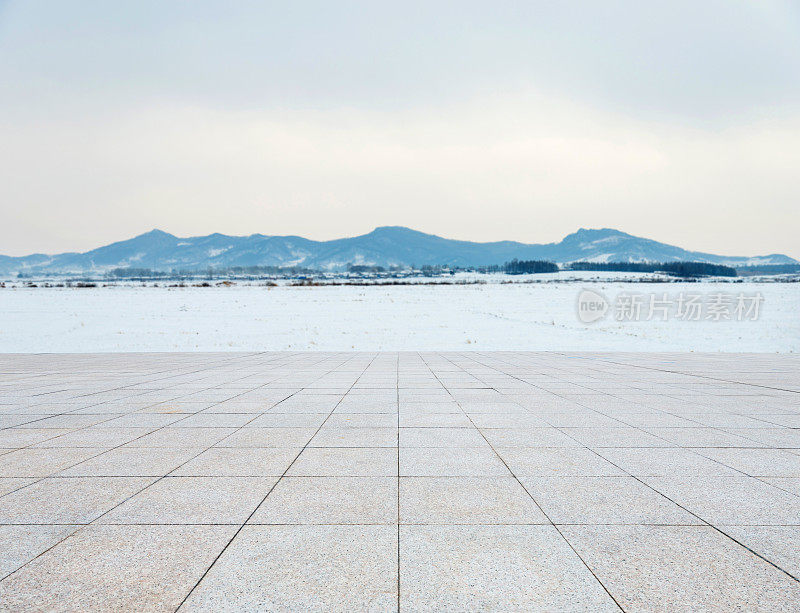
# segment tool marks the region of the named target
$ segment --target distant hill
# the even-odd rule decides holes
[[[65,253],[54,255],[35,254],[21,257],[0,256],[0,274],[7,276],[17,274],[102,272],[116,268],[136,267],[163,271],[178,270],[202,270],[212,267],[253,266],[298,266],[329,270],[344,269],[348,264],[381,266],[444,265],[464,267],[500,264],[513,259],[528,260],[545,260],[560,263],[580,261],[605,262],[645,262],[698,261],[737,266],[754,266],[796,264],[796,260],[780,254],[751,257],[723,256],[687,250],[612,229],[581,229],[557,243],[530,244],[508,241],[481,243],[448,239],[398,226],[377,228],[365,235],[328,241],[315,241],[296,236],[268,236],[257,234],[244,237],[216,234],[182,239],[159,229],[83,253]]]

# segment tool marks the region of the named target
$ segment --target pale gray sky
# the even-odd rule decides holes
[[[800,3],[790,0],[515,2],[280,2],[0,0],[0,254],[82,250],[158,227],[176,234],[296,234],[323,239],[363,233],[378,225],[404,225],[458,239],[551,242],[580,227],[610,227],[691,248],[738,255],[781,252],[800,258]]]

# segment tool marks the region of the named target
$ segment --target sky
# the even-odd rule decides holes
[[[796,0],[542,1],[269,2],[0,0],[0,254],[13,255],[82,251],[158,228],[180,236],[256,233],[326,239],[362,234],[380,225],[402,225],[447,237],[480,241],[554,242],[581,227],[610,227],[691,249],[733,255],[785,253],[800,260],[800,4]]]

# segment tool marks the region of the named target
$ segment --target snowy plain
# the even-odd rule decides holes
[[[86,288],[0,288],[0,352],[208,351],[327,350],[557,350],[800,352],[800,283],[639,283],[599,282],[588,280],[575,283],[381,286],[280,287],[249,286],[176,288],[129,286]],[[611,301],[624,292],[675,296],[682,292],[716,293],[759,293],[764,297],[758,320],[688,321],[673,317],[636,321],[617,321],[612,310],[604,319],[590,324],[582,323],[577,316],[577,297],[584,288],[601,293]]]

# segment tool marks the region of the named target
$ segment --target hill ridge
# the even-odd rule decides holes
[[[613,228],[580,228],[556,243],[531,244],[514,241],[475,242],[446,238],[402,226],[379,226],[367,234],[324,241],[317,241],[294,235],[284,236],[257,234],[238,236],[215,233],[203,236],[180,237],[156,228],[142,234],[81,253],[35,254],[20,257],[0,256],[0,275],[103,272],[115,268],[144,268],[164,271],[206,269],[211,267],[252,266],[302,267],[330,270],[344,269],[348,264],[389,266],[442,265],[465,267],[501,264],[512,259],[529,260],[546,260],[563,264],[577,261],[608,262],[612,261],[639,262],[699,261],[732,266],[798,263],[794,259],[782,254],[755,256],[727,256],[689,250],[650,239],[635,236]]]

